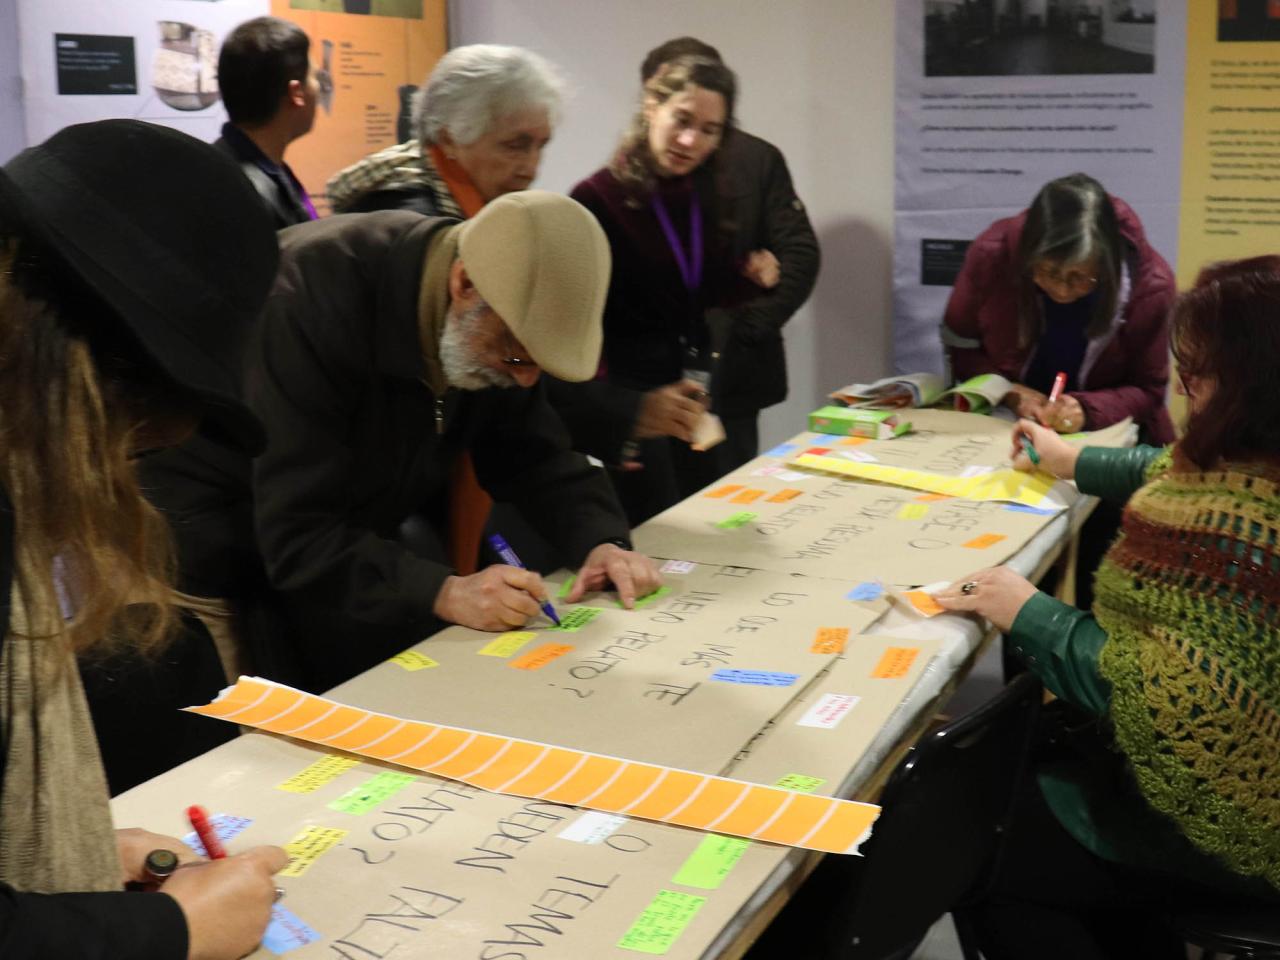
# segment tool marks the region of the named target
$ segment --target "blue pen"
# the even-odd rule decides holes
[[[1040,457],[1030,441],[1026,436],[1021,436],[1020,441],[1025,452],[1034,466],[1039,466],[1040,462]]]
[[[487,539],[494,550],[506,564],[521,569],[527,569],[503,537],[498,534],[492,534]],[[549,600],[541,602],[541,608],[557,627],[562,624]]]

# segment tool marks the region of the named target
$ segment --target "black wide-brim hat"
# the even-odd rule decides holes
[[[266,445],[263,425],[241,401],[242,348],[274,278],[279,258],[273,225],[260,199],[234,161],[209,145],[173,129],[131,120],[107,120],[66,127],[42,144],[20,153],[0,170],[0,195],[21,219],[18,229],[54,253],[114,313],[167,378],[190,397],[208,435],[254,456]]]

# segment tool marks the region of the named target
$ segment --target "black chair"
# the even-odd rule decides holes
[[[1020,674],[987,703],[925,736],[894,770],[879,800],[883,810],[863,848],[864,857],[827,855],[749,953],[751,960],[793,956],[797,942],[811,945],[805,957],[862,960],[908,957],[930,928],[944,914],[952,911],[965,960],[979,960],[963,907],[981,898],[994,876],[1017,789],[1026,768],[1044,690],[1031,674]]]
[[[1240,960],[1280,960],[1280,907],[1259,905],[1231,910],[1191,910],[1173,915],[1170,919],[1172,928],[1187,943],[1201,948],[1204,952],[1202,960],[1215,960],[1222,955]]]

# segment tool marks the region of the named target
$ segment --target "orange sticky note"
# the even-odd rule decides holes
[[[573,645],[550,643],[541,646],[509,662],[508,666],[523,670],[535,670],[540,669],[561,656],[574,649]]]
[[[916,501],[928,503],[929,502],[934,502],[953,498],[947,495],[932,493],[925,493],[914,498]]]
[[[818,629],[810,649],[811,653],[824,654],[838,654],[843,652],[849,636],[849,629],[842,627],[824,627]]]
[[[888,647],[885,651],[876,667],[871,674],[872,678],[885,679],[891,679],[900,678],[906,675],[919,652],[919,648]]]
[[[857,446],[869,442],[868,438],[860,437],[847,437],[839,441],[839,445],[844,446]]]
[[[901,596],[905,599],[920,613],[927,617],[935,616],[946,611],[930,594],[917,590],[903,592]]]
[[[775,493],[767,498],[767,502],[776,503],[781,503],[789,501],[802,494],[803,490],[789,488]]]
[[[746,489],[737,494],[730,499],[730,503],[745,504],[752,503],[764,494],[764,491],[755,489]]]
[[[967,548],[980,549],[985,549],[1005,539],[1005,535],[989,533],[980,536],[964,543],[963,546]]]
[[[743,485],[728,484],[717,488],[704,494],[705,497],[712,498],[723,498],[735,492],[743,489]]]

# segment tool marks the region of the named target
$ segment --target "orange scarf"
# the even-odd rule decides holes
[[[477,572],[481,541],[492,503],[491,499],[480,486],[470,453],[464,451],[452,465],[450,480],[450,503],[446,547],[450,564],[459,575],[465,576]],[[447,186],[452,197],[467,218],[475,216],[485,204],[484,200],[461,165],[449,157],[435,144],[428,146],[431,161]]]

